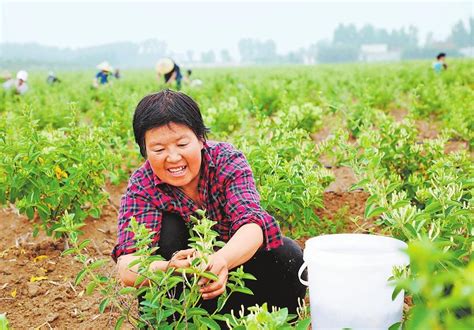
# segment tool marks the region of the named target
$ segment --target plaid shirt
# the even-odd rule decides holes
[[[219,234],[221,240],[227,242],[243,224],[256,223],[262,228],[264,236],[264,247],[268,250],[276,248],[282,244],[281,234],[278,224],[274,218],[261,208],[259,195],[256,189],[251,169],[243,153],[237,150],[231,145],[227,143],[206,141],[202,153],[202,162],[198,187],[199,195],[204,204],[207,217],[217,222],[214,228]],[[130,178],[126,193],[122,196],[118,222],[118,241],[112,252],[112,257],[115,261],[121,254],[129,254],[134,252],[134,234],[125,230],[129,227],[129,219],[134,216],[138,222],[145,224],[148,229],[155,232],[153,244],[159,243],[162,215],[163,211],[178,213],[186,222],[190,222],[190,216],[199,208],[194,201],[178,188],[163,182],[154,174],[147,160]]]

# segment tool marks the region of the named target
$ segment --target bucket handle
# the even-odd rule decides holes
[[[301,277],[304,271],[307,267],[307,265],[306,261],[304,261],[300,268],[298,272],[298,278],[302,285],[309,286],[309,282],[305,280],[304,281]]]

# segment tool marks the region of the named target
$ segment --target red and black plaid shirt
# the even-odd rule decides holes
[[[256,189],[251,169],[243,153],[237,150],[231,145],[227,143],[207,141],[204,146],[198,189],[200,198],[203,202],[207,217],[217,222],[214,228],[219,234],[222,241],[227,242],[242,225],[250,223],[256,223],[262,228],[264,236],[264,246],[268,251],[282,245],[281,234],[278,224],[274,218],[261,208],[259,195]],[[145,224],[148,229],[155,232],[154,241],[155,245],[159,241],[162,216],[163,211],[178,213],[186,222],[190,221],[190,216],[198,209],[198,205],[178,188],[165,183],[155,176],[147,160],[130,178],[126,193],[122,196],[118,222],[118,241],[112,252],[112,257],[115,261],[120,255],[134,253],[134,234],[126,230],[131,217],[135,217],[138,222]]]

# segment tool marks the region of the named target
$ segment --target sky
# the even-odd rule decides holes
[[[474,1],[455,2],[439,1],[410,2],[406,1],[392,2],[383,0],[367,2],[352,1],[342,2],[305,1],[301,2],[268,1],[258,2],[243,1],[237,2],[223,0],[219,2],[181,1],[170,2],[160,1],[131,2],[127,1],[104,1],[100,2],[84,1],[53,2],[12,0],[0,0],[0,42],[14,42],[19,43],[34,42],[46,45],[75,48],[121,41],[139,42],[153,37],[166,42],[169,50],[179,53],[191,49],[196,53],[211,50],[218,52],[222,49],[228,49],[232,55],[238,52],[238,41],[243,38],[272,39],[276,42],[278,54],[308,46],[322,39],[331,39],[333,31],[339,23],[347,24],[354,23],[359,28],[368,23],[378,28],[397,29],[414,25],[418,27],[420,40],[424,42],[427,32],[434,32],[434,40],[441,40],[447,37],[453,25],[462,18],[467,24],[468,16],[474,16]]]

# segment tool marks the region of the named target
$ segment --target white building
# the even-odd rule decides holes
[[[359,60],[366,62],[383,62],[396,61],[400,61],[401,57],[401,51],[392,51],[388,50],[388,44],[364,44],[360,46],[359,56]]]
[[[472,46],[470,47],[466,47],[459,49],[459,53],[461,53],[464,57],[473,58],[474,58],[474,47]]]

